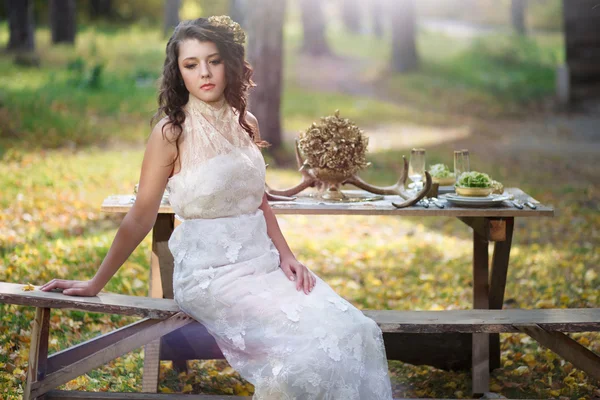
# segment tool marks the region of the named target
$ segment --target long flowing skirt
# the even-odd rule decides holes
[[[176,228],[168,244],[175,260],[174,277],[174,297],[181,310],[203,324],[216,341],[228,362],[244,378],[255,386],[254,400],[289,399],[391,400],[392,396],[387,363],[381,330],[375,322],[333,291],[329,285],[319,278],[312,292],[307,295],[295,289],[295,282],[290,281],[279,267],[279,255],[268,235],[262,209],[255,213],[223,218],[186,220]]]

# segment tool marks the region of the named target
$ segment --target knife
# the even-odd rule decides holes
[[[432,203],[438,207],[438,208],[443,209],[445,207],[443,203],[440,202],[437,198],[433,197],[428,200],[432,202],[434,202]]]
[[[522,205],[515,200],[511,200],[511,202],[515,207],[519,209],[523,209],[524,208],[523,205]]]
[[[525,202],[524,204],[527,206],[532,209],[537,209],[537,206],[531,202],[529,201]]]

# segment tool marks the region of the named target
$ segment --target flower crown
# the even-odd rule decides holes
[[[209,23],[214,26],[224,28],[233,34],[234,42],[235,42],[241,45],[244,45],[246,38],[245,33],[239,24],[226,15],[222,15],[220,16],[212,16],[208,18]]]

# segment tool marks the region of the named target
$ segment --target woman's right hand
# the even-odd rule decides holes
[[[59,279],[54,279],[41,286],[40,290],[45,291],[50,291],[54,289],[63,289],[62,293],[66,295],[73,296],[92,297],[97,295],[101,291],[102,287],[98,287],[92,280],[84,281],[65,280]]]

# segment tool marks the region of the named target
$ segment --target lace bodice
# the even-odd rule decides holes
[[[180,143],[180,153],[181,171],[169,179],[167,186],[170,202],[176,215],[184,219],[211,218],[227,217],[254,212],[260,206],[264,192],[265,172],[264,159],[259,149],[244,129],[239,125],[237,112],[224,100],[216,108],[195,97],[191,95],[185,107],[186,116]]]

